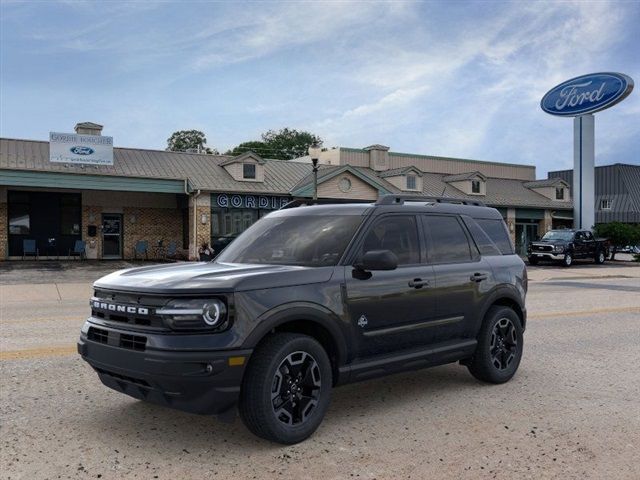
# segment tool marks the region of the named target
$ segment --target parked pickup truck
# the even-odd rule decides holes
[[[529,243],[527,255],[530,265],[535,265],[542,261],[550,261],[561,262],[563,266],[568,267],[573,264],[574,259],[592,259],[598,264],[603,264],[608,256],[608,241],[605,239],[598,239],[594,238],[592,232],[587,230],[572,230],[566,229],[562,230],[551,230],[544,235],[541,240]]]

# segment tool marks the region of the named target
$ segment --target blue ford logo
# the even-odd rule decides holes
[[[75,146],[71,148],[70,147],[70,151],[74,154],[79,155],[90,155],[94,153],[95,151],[91,147],[83,146]]]
[[[634,84],[633,80],[626,75],[618,73],[609,73],[605,72],[585,75],[563,82],[546,93],[541,101],[541,109],[550,114],[560,116],[577,116],[596,112],[612,106],[626,98],[632,91]]]

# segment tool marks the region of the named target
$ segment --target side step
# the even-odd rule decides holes
[[[340,379],[339,384],[355,382],[404,371],[412,370],[454,362],[469,357],[474,353],[477,343],[476,339],[463,339],[432,345],[426,348],[417,349],[362,359],[358,359],[349,365],[344,366],[339,369]]]

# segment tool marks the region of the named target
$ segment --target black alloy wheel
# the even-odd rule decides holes
[[[600,250],[596,255],[596,256],[595,260],[597,264],[604,264],[606,259],[606,255],[605,255],[604,251]]]
[[[309,416],[317,406],[320,398],[320,391],[322,384],[321,372],[317,362],[311,354],[303,351],[297,351],[290,354],[281,362],[274,375],[271,392],[273,412],[277,419],[287,425],[297,425],[306,421]]]
[[[321,423],[329,405],[333,383],[331,362],[323,346],[315,339],[306,335],[294,333],[276,333],[268,336],[255,349],[244,374],[238,406],[241,418],[249,430],[259,437],[282,444],[292,444],[300,442],[311,436]]]
[[[499,370],[506,370],[514,359],[516,355],[518,347],[518,341],[515,327],[512,321],[508,318],[501,318],[495,325],[492,333],[490,353],[493,365]]]
[[[523,331],[520,318],[513,309],[507,306],[496,305],[490,308],[485,316],[477,338],[477,346],[474,355],[464,363],[475,378],[484,382],[499,384],[506,382],[512,378],[518,369],[523,353]]]

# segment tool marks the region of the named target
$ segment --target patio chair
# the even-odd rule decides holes
[[[76,240],[73,249],[69,249],[69,257],[73,256],[78,255],[80,260],[85,259],[86,259],[86,242],[81,240]]]
[[[22,259],[24,260],[26,256],[31,255],[35,256],[36,260],[40,259],[39,258],[39,250],[36,245],[36,240],[30,239],[23,239],[23,254]]]
[[[175,257],[175,256],[177,252],[177,244],[175,241],[171,241],[168,245],[165,254],[165,259]]]
[[[145,259],[149,260],[148,259],[148,241],[146,240],[138,240],[135,245],[134,250],[134,259],[138,260],[137,259],[139,254],[141,257],[144,253]]]

